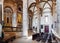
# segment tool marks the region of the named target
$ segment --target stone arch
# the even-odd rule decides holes
[[[48,4],[51,9],[51,5],[47,2],[45,2],[43,6],[43,9],[47,3],[47,6]]]
[[[42,14],[41,24],[43,24],[44,26],[48,25],[46,26],[49,26],[49,33],[51,33],[51,28],[52,30],[51,25],[53,24],[52,19],[52,15],[51,8],[50,4],[46,3],[45,3],[43,7],[43,13],[42,11],[43,16]],[[43,29],[46,30],[45,28]],[[43,20],[43,23],[42,22]]]
[[[9,6],[5,6],[7,7],[4,7],[4,11],[5,13],[5,9],[8,8],[11,12],[12,13],[13,13],[13,9]]]
[[[32,2],[28,8],[28,11],[31,7],[36,6],[36,2],[33,2],[33,4]]]
[[[33,2],[33,4],[32,2],[28,8],[29,20],[29,28],[33,29],[32,28],[32,23],[33,19],[34,11],[36,4],[36,2]]]
[[[7,5],[4,9],[4,25],[6,26],[11,26],[12,24],[12,17],[13,11],[11,7],[7,7]],[[9,24],[10,24],[11,25],[9,25]]]
[[[45,3],[43,7],[43,12],[41,13],[46,12],[48,12],[48,10],[51,14],[52,12],[51,7],[49,3]]]
[[[10,1],[10,0],[8,0],[6,1],[4,0],[4,3],[3,3],[3,9],[7,9],[8,11],[6,11],[6,12],[8,12],[5,16],[5,11],[4,11],[4,15],[3,16],[4,18],[3,19],[4,19],[3,21],[4,21],[4,25],[6,28],[4,30],[6,30],[6,31],[13,31],[13,28],[14,26],[17,26],[17,5],[16,2],[14,2],[13,0]],[[14,20],[15,20],[15,24],[13,24],[14,23]],[[8,12],[8,11],[11,11],[11,12]],[[12,27],[12,30],[11,27]],[[7,20],[9,20],[7,21]],[[13,25],[15,25],[13,26]],[[8,26],[6,27],[6,26]],[[10,9],[10,10],[9,9]],[[7,15],[7,16],[6,15]],[[15,18],[15,19],[14,19]],[[7,28],[8,27],[8,28]]]

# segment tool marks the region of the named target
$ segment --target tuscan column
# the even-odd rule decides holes
[[[36,0],[36,4],[37,10],[37,17],[38,15],[37,20],[37,33],[39,33],[40,27],[40,11],[39,7],[40,5],[39,4],[39,0]]]
[[[60,36],[60,0],[56,0],[57,8],[57,23],[58,21],[57,26],[58,26],[57,30],[59,30],[57,32]]]
[[[52,19],[53,24],[54,28],[53,26],[54,30],[56,30],[55,25],[56,27],[55,23],[56,25],[55,16],[56,18],[56,14],[55,9],[56,11],[55,4],[55,0],[52,0],[52,13],[53,21]]]
[[[0,37],[2,37],[2,26],[0,22]]]
[[[2,37],[2,12],[3,0],[0,0],[0,37]]]
[[[4,10],[3,6],[4,0],[2,0],[2,21],[4,21]]]
[[[17,16],[15,11],[12,16],[12,27],[16,27],[17,25],[17,18],[16,20]],[[15,29],[17,28],[13,28],[13,31],[17,30]]]
[[[22,34],[23,32],[23,37],[27,37],[28,35],[28,12],[27,8],[28,10],[27,4],[27,0],[23,0],[23,30]]]
[[[12,27],[17,27],[17,9],[16,11],[17,7],[15,6],[17,6],[15,2],[13,8],[12,20]],[[13,28],[13,31],[16,31],[16,28]]]

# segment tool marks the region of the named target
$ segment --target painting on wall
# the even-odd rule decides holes
[[[19,12],[18,14],[18,23],[21,23],[22,21],[22,16]]]

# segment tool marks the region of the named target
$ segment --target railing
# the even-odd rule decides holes
[[[7,26],[3,26],[4,31],[7,32],[21,32],[22,30],[22,26],[18,27]]]

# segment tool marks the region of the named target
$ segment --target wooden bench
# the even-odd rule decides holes
[[[16,37],[15,38],[16,34],[13,32],[3,32],[5,33],[3,41],[5,42],[3,43],[8,43],[9,41],[13,41]]]

